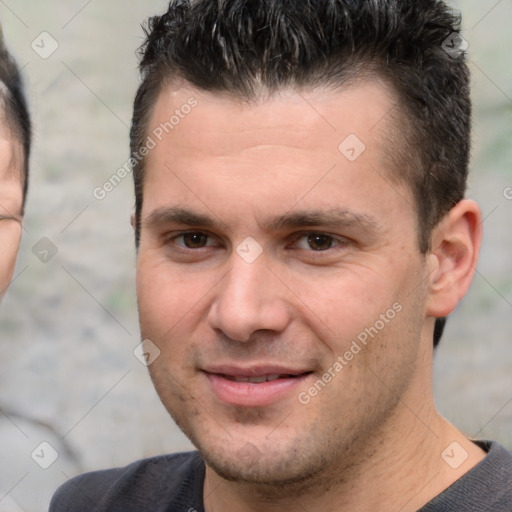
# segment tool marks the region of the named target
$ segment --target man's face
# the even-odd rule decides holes
[[[21,164],[21,148],[18,142],[13,140],[10,135],[6,134],[4,129],[0,128],[0,248],[0,300],[8,288],[14,268],[21,235],[22,186],[18,171],[13,167]]]
[[[250,104],[181,86],[167,87],[158,98],[148,131],[157,144],[147,157],[137,270],[137,286],[142,337],[158,347],[160,354],[150,366],[151,376],[164,405],[215,471],[226,478],[271,483],[298,480],[317,474],[364,445],[396,414],[398,400],[420,388],[425,372],[416,366],[421,338],[425,338],[426,263],[417,246],[417,221],[411,193],[405,185],[396,185],[384,163],[382,134],[390,128],[385,116],[393,104],[385,89],[376,83],[336,92],[287,92]],[[182,114],[165,136],[154,137],[177,110]],[[196,107],[183,109],[191,97]]]

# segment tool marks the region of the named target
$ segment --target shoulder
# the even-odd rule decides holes
[[[56,491],[50,506],[50,512],[78,512],[82,511],[109,512],[121,511],[126,512],[151,508],[155,512],[170,510],[170,505],[188,510],[188,508],[202,508],[202,487],[204,479],[204,463],[197,451],[149,458],[137,461],[125,467],[92,472],[77,476],[64,484]]]
[[[477,442],[487,453],[487,456],[478,464],[452,485],[423,508],[419,512],[434,512],[463,510],[467,512],[509,512],[512,508],[512,453],[496,442],[486,442]]]

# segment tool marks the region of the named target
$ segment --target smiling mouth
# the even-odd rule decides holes
[[[255,369],[249,370],[229,368],[217,368],[212,371],[204,371],[210,388],[221,402],[232,406],[253,407],[263,407],[271,405],[283,399],[288,399],[293,396],[294,391],[312,375],[312,371],[299,371],[292,373],[285,373],[292,370],[283,368],[284,372],[279,374],[279,368]]]

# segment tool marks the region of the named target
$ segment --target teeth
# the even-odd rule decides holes
[[[232,380],[236,382],[240,382],[261,383],[276,380],[282,377],[286,377],[288,376],[283,376],[279,374],[276,374],[272,375],[267,375],[252,377],[237,377],[225,376],[230,380]]]
[[[266,382],[267,379],[266,376],[262,376],[260,377],[253,377],[249,378],[249,382],[254,383],[259,383]]]

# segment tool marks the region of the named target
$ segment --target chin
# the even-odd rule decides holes
[[[208,441],[204,443],[197,443],[192,440],[208,466],[218,475],[227,481],[271,487],[302,483],[325,470],[325,460],[311,452],[307,453],[296,448],[304,444],[282,439],[279,447],[272,443],[271,436],[264,442],[255,444],[251,442],[241,443],[236,442],[232,439],[223,443],[212,443]]]
[[[227,481],[266,486],[280,486],[294,484],[307,480],[311,477],[311,472],[304,472],[298,467],[296,457],[285,459],[277,460],[273,457],[263,457],[256,462],[250,462],[246,460],[234,458],[230,459],[226,458],[224,454],[206,454],[202,452],[203,457],[206,463],[214,472]]]

